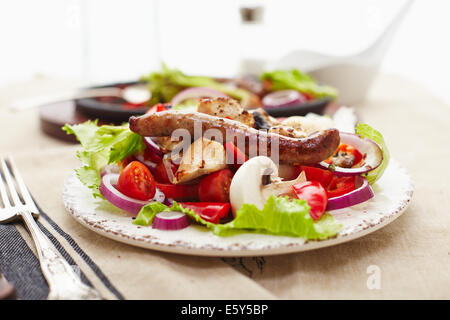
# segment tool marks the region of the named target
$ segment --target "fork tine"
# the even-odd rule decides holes
[[[25,203],[33,213],[38,213],[38,210],[24,181],[17,168],[13,159],[11,155],[8,155],[8,159],[9,165],[13,172],[13,174],[19,187],[22,197]]]
[[[1,172],[4,171],[0,169],[0,192],[4,207],[7,208],[11,207],[11,205],[8,196],[5,186],[5,181],[6,181],[4,177],[5,177],[3,173]],[[1,161],[4,161],[2,160],[4,159],[0,158]]]
[[[1,165],[4,177],[5,177],[9,191],[9,192],[14,203],[14,205],[18,206],[22,205],[18,194],[14,185],[14,183],[10,172],[6,164],[5,158],[1,158]]]

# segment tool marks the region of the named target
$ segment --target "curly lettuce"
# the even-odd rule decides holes
[[[116,163],[133,154],[145,149],[145,144],[141,136],[130,131],[127,125],[118,126],[108,125],[98,126],[97,120],[93,121],[89,120],[81,124],[71,125],[66,124],[62,129],[68,134],[74,134],[84,149],[77,152],[77,156],[83,165],[75,171],[80,181],[92,190],[94,197],[102,197],[99,191],[100,180],[100,170],[107,165],[112,163]]]
[[[380,147],[382,151],[383,157],[382,163],[376,169],[369,172],[365,174],[365,176],[371,185],[375,183],[383,174],[389,163],[390,158],[390,154],[384,139],[381,133],[369,126],[368,124],[359,123],[356,127],[355,132],[363,138],[368,138],[376,142]]]
[[[269,83],[269,91],[285,90],[290,89],[299,91],[303,93],[307,93],[319,98],[329,97],[335,99],[338,95],[338,90],[332,87],[319,85],[311,76],[296,69],[290,70],[277,70],[270,72],[264,72],[261,76],[261,80]]]
[[[155,215],[160,212],[167,211],[179,211],[186,214],[197,222],[206,226],[215,234],[219,236],[227,236],[238,233],[247,232],[253,232],[287,236],[300,237],[310,240],[320,240],[329,238],[337,235],[342,228],[342,225],[336,222],[331,214],[324,214],[318,221],[314,222],[309,213],[310,209],[306,201],[297,199],[290,200],[288,197],[278,197],[271,195],[262,210],[251,204],[244,204],[236,213],[235,219],[225,224],[215,224],[204,220],[192,210],[184,208],[176,202],[170,207],[160,203],[151,203],[143,207],[136,218],[133,223],[146,226],[151,224]]]

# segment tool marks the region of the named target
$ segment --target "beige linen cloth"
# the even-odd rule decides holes
[[[379,76],[365,102],[355,106],[363,120],[381,131],[386,139],[392,155],[406,167],[414,180],[415,190],[412,202],[404,214],[386,227],[364,237],[344,244],[302,253],[251,258],[219,258],[186,256],[143,249],[111,240],[88,230],[72,218],[64,209],[61,197],[63,182],[79,164],[75,154],[78,146],[58,141],[41,133],[36,109],[13,114],[7,107],[7,90],[0,91],[0,153],[11,152],[31,191],[41,208],[67,233],[74,239],[82,250],[96,263],[112,284],[126,299],[392,299],[450,299],[450,293],[450,153],[450,108],[420,87],[404,79],[391,76]],[[41,217],[41,221],[72,256],[89,279],[105,297],[111,299],[115,297],[65,239]],[[376,266],[380,276],[379,289],[366,285],[372,274],[370,266]],[[19,225],[19,229],[34,251],[34,246],[24,228]]]

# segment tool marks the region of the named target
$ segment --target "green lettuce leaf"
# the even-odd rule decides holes
[[[251,204],[244,204],[236,213],[235,219],[228,223],[220,225],[220,224],[215,225],[213,232],[218,235],[227,235],[229,231],[236,229],[247,229],[277,235],[283,235],[301,237],[312,240],[325,239],[334,236],[341,230],[342,226],[335,222],[334,218],[329,214],[324,214],[318,221],[314,222],[309,213],[310,209],[306,201],[297,199],[290,200],[288,197],[276,197],[271,195],[262,210]]]
[[[382,151],[383,156],[383,160],[379,167],[369,172],[365,175],[368,181],[371,185],[375,183],[383,174],[389,163],[390,158],[390,154],[384,139],[380,132],[379,132],[368,125],[362,123],[358,123],[357,127],[355,132],[363,138],[368,138],[376,142],[380,147]]]
[[[335,236],[341,229],[342,225],[338,224],[330,214],[325,214],[316,222],[310,217],[309,212],[310,209],[306,201],[297,199],[291,200],[287,197],[275,197],[273,194],[267,201],[263,210],[258,209],[256,206],[249,204],[244,204],[241,209],[237,211],[235,219],[228,223],[224,224],[214,224],[203,219],[192,210],[184,208],[179,204],[175,202],[171,208],[161,203],[152,203],[143,207],[136,218],[133,223],[140,225],[150,225],[155,215],[160,212],[165,211],[179,211],[185,213],[199,223],[211,229],[214,234],[221,236],[227,236],[238,233],[247,232],[253,232],[300,237],[312,240],[325,239]]]
[[[82,150],[76,153],[82,164],[80,168],[76,169],[76,173],[81,182],[88,187],[92,189],[94,197],[102,197],[99,191],[100,180],[100,172],[103,167],[112,163],[116,163],[130,155],[145,149],[145,144],[141,136],[136,134],[129,130],[128,125],[116,126],[108,125],[98,126],[96,121],[89,120],[81,124],[73,125],[66,124],[62,129],[68,134],[74,134],[82,146]]]
[[[273,91],[291,89],[310,94],[316,97],[330,97],[334,99],[337,97],[338,93],[337,89],[329,86],[324,86],[318,85],[314,79],[310,75],[303,73],[296,69],[291,70],[277,70],[270,72],[266,72],[262,74],[261,79],[263,81],[270,81],[271,85],[269,90]]]
[[[183,212],[182,210],[178,210],[179,208],[176,208],[177,210],[170,210],[173,209],[161,203],[157,202],[153,202],[143,206],[133,222],[133,224],[138,225],[147,226],[151,224],[156,214],[165,211],[179,211]],[[181,208],[182,209],[184,210],[184,208]],[[174,204],[175,206],[175,201]]]

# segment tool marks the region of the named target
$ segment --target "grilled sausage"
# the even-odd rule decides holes
[[[239,122],[227,119],[199,113],[187,113],[176,111],[164,111],[136,117],[133,116],[129,118],[130,129],[139,135],[155,137],[162,136],[171,136],[172,132],[179,128],[185,128],[193,138],[197,134],[203,134],[206,130],[213,129],[217,129],[227,141],[232,141],[239,146],[239,139],[245,139],[246,154],[250,153],[251,148],[258,148],[258,154],[261,154],[258,146],[267,146],[267,156],[270,156],[272,145],[278,142],[279,148],[279,161],[291,164],[302,164],[304,165],[316,163],[326,159],[334,153],[340,143],[339,132],[337,129],[329,129],[317,132],[305,138],[293,138],[282,136],[277,134],[251,128]]]

